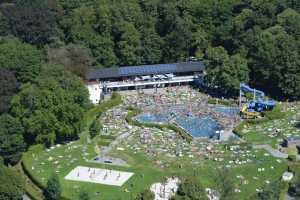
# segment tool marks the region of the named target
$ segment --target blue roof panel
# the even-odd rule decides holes
[[[93,69],[89,70],[86,76],[86,79],[89,80],[103,79],[110,78],[126,77],[131,76],[150,75],[161,74],[174,73],[195,72],[200,72],[206,69],[203,62],[199,61],[197,62],[185,62],[179,63],[163,64],[149,65],[131,66],[119,67],[111,68],[97,69]]]
[[[160,64],[158,65],[151,65],[133,66],[129,67],[129,66],[119,68],[119,74],[122,76],[126,76],[142,74],[152,74],[167,73],[171,72],[176,71],[176,64]]]

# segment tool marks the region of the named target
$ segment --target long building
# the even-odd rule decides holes
[[[187,62],[167,64],[145,65],[135,66],[115,67],[111,68],[95,69],[89,70],[86,77],[86,84],[90,94],[90,99],[93,103],[97,104],[103,99],[104,95],[113,91],[124,90],[140,89],[147,88],[153,88],[169,86],[181,84],[188,84],[196,80],[200,80],[203,75],[205,71],[205,67],[202,61],[196,62]]]

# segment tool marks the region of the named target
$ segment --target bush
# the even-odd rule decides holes
[[[138,197],[135,197],[135,200],[153,200],[155,197],[154,193],[150,190],[148,189],[146,190],[141,193],[136,196]]]
[[[179,185],[179,186],[175,199],[191,199],[204,200],[208,200],[208,198],[205,189],[202,184],[198,182],[195,178],[196,177],[187,177],[183,179]]]
[[[289,154],[291,155],[288,155],[288,160],[293,161],[291,162],[295,162],[297,160],[297,156],[293,154]]]
[[[263,116],[267,118],[268,120],[272,120],[281,119],[285,117],[286,115],[285,113],[281,111],[281,107],[282,106],[278,105],[274,108],[273,109],[273,110],[263,112]]]
[[[92,139],[99,134],[101,129],[101,125],[99,121],[99,120],[96,119],[91,125],[89,129],[89,133],[91,138]]]
[[[44,191],[44,195],[46,200],[60,200],[61,198],[61,187],[58,176],[56,175],[54,175],[50,177],[47,183],[47,185]]]
[[[234,133],[240,137],[244,136],[243,135],[243,133],[242,132],[245,127],[246,125],[247,127],[247,121],[245,121],[247,120],[243,121],[237,126],[233,129],[233,133]]]
[[[286,187],[286,183],[280,182],[281,181],[277,181],[270,183],[271,184],[265,186],[263,189],[263,191],[258,193],[257,195],[257,199],[260,200],[279,200],[282,192],[285,191]]]

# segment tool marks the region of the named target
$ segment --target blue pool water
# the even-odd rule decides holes
[[[179,125],[183,128],[194,137],[199,137],[218,138],[219,136],[220,135],[215,132],[221,129],[220,128],[220,127],[216,121],[207,117],[203,118],[197,117],[177,117],[175,121]]]
[[[168,115],[162,114],[141,114],[137,116],[137,119],[142,122],[151,123],[166,123],[170,120],[169,119]]]
[[[239,108],[235,107],[217,106],[219,107],[215,107],[214,110],[217,112],[230,116],[234,115],[238,115],[239,113]]]
[[[215,132],[220,129],[220,127],[216,121],[210,118],[206,117],[195,117],[181,116],[177,116],[175,120],[176,123],[184,129],[190,134],[194,137],[201,137],[216,138],[220,136]],[[170,119],[169,115],[165,114],[141,114],[137,116],[138,120],[143,122],[154,123],[167,123]]]

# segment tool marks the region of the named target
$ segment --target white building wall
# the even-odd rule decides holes
[[[89,83],[86,85],[88,89],[90,97],[89,97],[93,104],[97,104],[101,101],[101,97],[102,89],[100,87],[100,83],[94,82],[96,83]]]

